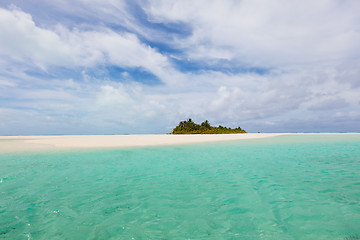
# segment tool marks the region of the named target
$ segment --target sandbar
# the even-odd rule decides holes
[[[247,133],[245,134],[206,134],[180,135],[162,134],[140,135],[70,135],[48,136],[0,136],[0,152],[36,151],[40,150],[57,149],[80,149],[103,148],[116,148],[150,146],[182,145],[187,144],[205,143],[252,139],[265,138],[291,134],[292,133]]]

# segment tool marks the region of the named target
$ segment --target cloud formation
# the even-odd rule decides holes
[[[249,131],[285,132],[340,131],[360,131],[360,114],[358,110],[360,103],[360,16],[357,11],[360,7],[358,1],[304,1],[300,3],[284,1],[188,1],[39,1],[39,8],[21,1],[2,2],[0,6],[0,135],[35,134],[86,134],[159,133],[170,132],[172,127],[180,121],[190,117],[197,121],[208,119],[211,123],[243,128]],[[51,20],[43,11],[53,14]]]
[[[360,3],[356,1],[349,1],[345,3],[341,1],[306,1],[292,2],[280,0],[270,2],[259,0],[229,1],[225,4],[221,1],[172,1],[149,1],[145,9],[151,22],[180,22],[190,25],[193,30],[191,36],[184,38],[178,39],[177,43],[185,49],[188,57],[201,60],[226,59],[253,66],[275,67],[293,64],[311,64],[326,61],[346,59],[359,56],[360,48],[358,43],[360,39],[359,15]]]

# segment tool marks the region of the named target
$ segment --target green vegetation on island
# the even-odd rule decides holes
[[[241,133],[245,133],[247,132],[239,127],[234,129],[221,126],[215,127],[211,126],[208,120],[204,121],[200,125],[195,123],[190,119],[187,121],[181,121],[178,126],[177,126],[173,129],[172,134],[224,134]]]

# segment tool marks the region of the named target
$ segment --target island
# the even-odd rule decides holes
[[[181,121],[178,126],[176,126],[173,130],[171,134],[225,134],[244,133],[248,133],[240,127],[232,129],[233,128],[224,127],[220,125],[216,127],[211,126],[208,120],[206,120],[199,125],[192,121],[192,119],[188,119],[187,121]]]

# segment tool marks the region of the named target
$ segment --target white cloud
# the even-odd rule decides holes
[[[0,9],[0,54],[8,56],[18,61],[23,61],[25,62],[31,60],[40,65],[49,64],[60,64],[63,62],[69,62],[71,52],[69,46],[63,43],[58,35],[54,32],[36,27],[30,15],[23,12],[19,8],[12,7],[11,10]]]
[[[340,60],[358,56],[360,52],[360,28],[359,1],[331,1],[327,0],[315,1],[287,1],[283,0],[269,1],[256,0],[232,1],[190,1],[149,1],[145,9],[151,21],[156,22],[181,22],[190,26],[193,30],[192,35],[185,39],[181,38],[175,43],[187,50],[188,57],[203,60],[217,58],[211,51],[225,51],[231,53],[232,59],[240,63],[255,66],[266,66],[275,67],[280,65],[316,63],[320,61]],[[225,57],[221,54],[217,57],[221,59]],[[203,48],[210,49],[207,53]]]
[[[26,62],[30,61],[46,70],[49,66],[82,67],[95,67],[102,64],[109,65],[114,65],[122,67],[141,67],[152,73],[162,79],[166,76],[167,69],[171,68],[166,57],[159,53],[154,49],[140,42],[135,34],[125,33],[118,33],[106,28],[99,29],[98,31],[81,31],[77,29],[70,30],[60,25],[53,29],[45,29],[37,26],[30,15],[13,6],[10,10],[0,9],[0,54],[8,57],[17,62]]]
[[[0,88],[3,87],[16,87],[16,84],[10,81],[6,80],[1,80],[0,78]]]
[[[315,111],[322,110],[326,110],[341,109],[347,107],[349,104],[342,98],[338,98],[340,97],[335,98],[331,97],[332,98],[327,98],[323,100],[320,100],[316,99],[320,102],[314,103],[309,108],[309,110]]]
[[[320,130],[333,129],[337,122],[339,128],[354,129],[358,127],[360,95],[359,32],[359,3],[352,1],[341,2],[335,1],[300,2],[276,1],[149,1],[144,8],[150,21],[165,25],[171,23],[189,26],[192,31],[190,35],[172,34],[163,38],[163,30],[149,29],[130,21],[137,17],[125,11],[127,3],[123,1],[83,1],[57,1],[49,3],[68,13],[77,14],[77,9],[84,18],[89,16],[94,17],[98,10],[97,20],[103,20],[102,24],[92,26],[73,23],[73,27],[63,24],[52,25],[37,23],[31,15],[15,7],[0,10],[0,98],[0,134],[12,134],[8,129],[14,129],[37,133],[138,133],[170,132],[172,126],[189,117],[197,121],[209,120],[213,124],[240,126],[250,131],[314,131],[318,126]],[[128,81],[118,82],[93,76],[85,70],[98,67],[117,66],[124,68],[140,67],[156,75],[164,84],[153,86],[131,82],[131,72],[118,73]],[[156,42],[164,42],[181,53],[168,53],[181,63],[186,58],[200,65],[205,62],[211,65],[197,71],[181,72],[168,58],[166,52],[150,47],[136,35],[125,30],[115,31],[106,26],[110,22],[126,26]],[[27,71],[37,67],[50,71],[54,67],[66,67],[80,72],[81,79],[54,77],[50,79],[27,75]],[[222,70],[222,60],[235,69],[251,67],[268,68],[264,73],[240,71],[232,73]],[[21,119],[30,119],[25,125]],[[321,127],[319,121],[325,122]],[[42,128],[41,121],[46,123]]]
[[[46,89],[41,83],[38,88],[31,87],[27,88],[11,87],[6,88],[4,97],[12,99],[7,103],[3,102],[4,106],[11,107],[15,109],[19,107],[25,110],[17,110],[15,116],[13,112],[6,112],[2,114],[10,114],[7,119],[14,117],[22,119],[26,118],[29,111],[44,119],[50,116],[54,122],[62,121],[60,125],[70,133],[123,133],[170,132],[172,127],[179,121],[190,117],[197,121],[209,120],[213,124],[229,125],[234,127],[239,125],[249,131],[264,131],[268,129],[281,130],[282,123],[287,122],[292,119],[294,123],[298,120],[317,121],[327,115],[329,119],[335,118],[335,112],[341,112],[343,116],[347,116],[350,112],[357,111],[360,99],[359,90],[352,88],[350,84],[345,84],[335,81],[328,85],[326,80],[332,74],[316,72],[312,69],[298,69],[286,73],[276,72],[263,76],[251,73],[235,74],[226,74],[212,71],[186,75],[185,86],[173,88],[166,85],[148,86],[137,83],[120,83],[109,81],[98,81],[94,79],[82,83],[64,82],[52,80],[46,84]],[[340,99],[343,105],[338,104],[325,102]],[[301,125],[303,132],[310,127],[306,125]],[[289,126],[289,130],[299,131],[300,127],[296,130],[289,125],[282,126]],[[87,125],[87,129],[79,127]],[[264,124],[271,121],[272,125]],[[5,126],[0,132],[5,132]],[[70,119],[66,123],[63,119]],[[23,111],[24,117],[19,113]]]

